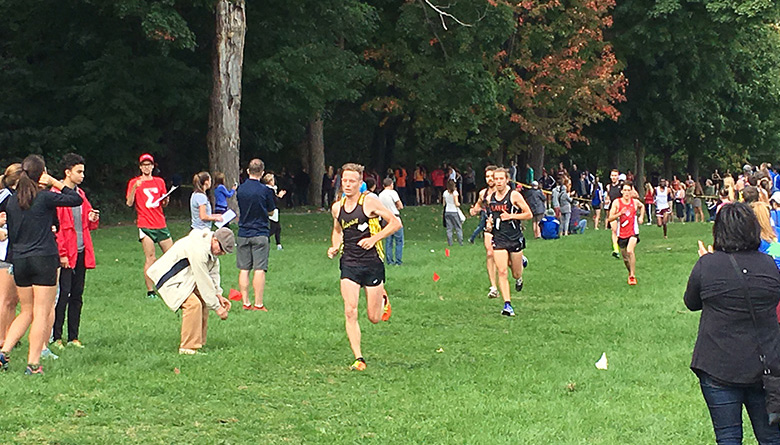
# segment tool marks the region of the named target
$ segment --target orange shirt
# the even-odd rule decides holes
[[[396,186],[400,188],[406,188],[407,173],[405,169],[401,168],[395,171],[396,181]]]

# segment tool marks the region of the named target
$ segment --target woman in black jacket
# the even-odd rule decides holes
[[[756,438],[760,444],[780,444],[780,427],[769,425],[762,382],[763,366],[759,357],[759,345],[771,364],[776,364],[780,353],[780,332],[775,311],[780,299],[780,274],[772,258],[757,250],[760,243],[760,226],[751,208],[742,202],[723,206],[717,215],[713,229],[714,244],[710,254],[700,246],[700,258],[691,272],[684,298],[685,305],[692,311],[702,310],[697,338],[690,367],[699,378],[701,390],[710,412],[717,444],[742,444],[742,405],[746,407]],[[743,281],[748,287],[748,294],[755,310],[757,328],[754,324],[743,290]],[[737,262],[736,270],[731,261],[731,256]]]
[[[0,203],[0,212],[6,212],[10,251],[8,256],[13,267],[14,279],[22,309],[10,326],[0,353],[0,371],[8,367],[8,354],[30,326],[27,374],[42,374],[44,370],[39,366],[41,352],[51,332],[53,321],[53,312],[57,290],[57,273],[59,266],[59,252],[52,228],[55,224],[57,207],[73,207],[81,205],[83,201],[79,194],[47,174],[43,158],[31,154],[22,163],[22,173],[17,183],[15,193]],[[61,193],[41,189],[48,187],[58,188]]]

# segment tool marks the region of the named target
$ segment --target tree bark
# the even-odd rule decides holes
[[[535,145],[531,147],[528,153],[528,158],[527,162],[534,170],[534,179],[538,180],[541,176],[544,164],[545,150],[544,146],[540,145]]]
[[[219,171],[225,174],[225,183],[228,187],[239,180],[240,136],[240,111],[242,92],[242,70],[244,53],[246,26],[245,0],[218,0],[216,4],[216,29],[214,53],[212,62],[213,74],[213,87],[210,101],[209,124],[207,139],[209,154],[209,167],[212,172]],[[231,198],[231,202],[235,209],[235,198]]]
[[[688,157],[687,170],[694,180],[697,181],[699,180],[699,153],[695,150],[689,150]]]
[[[663,156],[663,174],[665,178],[671,183],[673,177],[671,167],[671,159],[672,153],[667,149],[662,150]]]
[[[319,205],[322,196],[322,179],[325,172],[324,123],[320,113],[318,113],[307,125],[307,136],[308,156],[306,157],[308,162],[308,170],[310,177],[310,181],[308,193],[309,201],[312,205]]]
[[[619,169],[620,159],[619,141],[615,138],[613,138],[612,143],[608,150],[609,167],[605,173],[605,176],[608,176],[609,171],[612,169]]]
[[[645,148],[643,144],[638,140],[640,139],[635,139],[634,144],[636,160],[635,161],[635,187],[638,191],[639,189],[644,186],[645,180]]]

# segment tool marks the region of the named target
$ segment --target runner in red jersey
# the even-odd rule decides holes
[[[621,189],[621,198],[611,206],[607,222],[617,221],[618,245],[625,265],[628,271],[628,285],[637,285],[635,274],[636,259],[635,248],[639,241],[639,226],[644,219],[645,210],[642,202],[635,198],[633,186],[632,182],[625,182]]]
[[[137,226],[139,230],[139,241],[141,242],[145,257],[145,262],[143,271],[147,289],[147,297],[156,299],[157,295],[154,290],[154,284],[146,275],[146,270],[156,261],[155,243],[159,244],[164,254],[173,244],[162,209],[168,204],[168,197],[161,199],[167,192],[165,183],[163,179],[152,175],[155,164],[151,154],[142,154],[139,159],[140,176],[133,178],[128,182],[126,194],[126,204],[130,207],[135,207],[137,214]]]

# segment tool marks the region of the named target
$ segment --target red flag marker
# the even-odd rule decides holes
[[[239,301],[243,299],[242,298],[241,294],[238,290],[232,289],[230,289],[229,296],[228,295],[229,300],[235,301]]]
[[[445,256],[448,257],[450,256],[450,251],[449,249],[445,249]]]
[[[440,280],[440,276],[436,273],[434,271],[433,276],[433,280],[434,282],[438,282]]]

